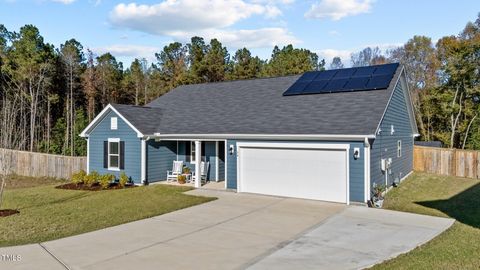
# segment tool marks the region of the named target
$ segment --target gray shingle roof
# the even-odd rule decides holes
[[[130,105],[116,104],[110,104],[123,116],[134,126],[141,132],[146,135],[155,133],[161,121],[162,117],[162,109],[153,107],[141,106]]]
[[[309,95],[285,96],[281,95],[299,78],[299,75],[293,76],[199,84],[181,86],[158,98],[145,107],[121,105],[114,105],[121,113],[144,134],[152,134],[156,132],[163,134],[290,134],[353,135],[369,135],[374,134],[399,76],[402,68],[399,66],[388,88],[383,90],[377,90]]]

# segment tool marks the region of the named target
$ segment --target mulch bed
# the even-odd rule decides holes
[[[105,190],[115,190],[119,189],[132,188],[136,186],[134,185],[126,185],[125,187],[121,187],[121,186],[115,183],[116,184],[110,184],[110,185],[107,189],[103,189],[101,185],[97,184],[92,185],[94,186],[86,185],[82,184],[84,183],[78,184],[72,183],[69,183],[61,185],[54,187],[58,189],[78,190],[96,191]]]
[[[1,209],[0,212],[0,217],[5,217],[16,214],[21,213],[17,210],[11,209]]]

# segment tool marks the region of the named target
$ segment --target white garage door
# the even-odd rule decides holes
[[[268,146],[266,147],[239,147],[239,192],[246,192],[291,197],[347,203],[347,153],[345,149],[316,149],[273,147]]]

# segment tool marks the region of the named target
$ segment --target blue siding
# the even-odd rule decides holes
[[[226,145],[227,152],[225,154],[227,174],[227,180],[226,178],[227,183],[226,185],[228,189],[237,189],[237,158],[236,145],[237,141],[235,140],[227,140]],[[229,149],[230,145],[233,145],[234,150],[235,150],[233,154],[229,154]]]
[[[350,180],[349,185],[350,201],[357,202],[365,202],[365,176],[364,172],[365,164],[365,152],[364,143],[360,142],[350,142],[349,159],[349,174]],[[360,148],[360,156],[358,159],[354,159],[353,155],[354,153],[354,148]]]
[[[108,140],[108,138],[120,138],[120,140],[125,142],[125,167],[124,172],[136,183],[141,183],[140,179],[141,177],[141,140],[137,136],[136,132],[125,122],[117,115],[111,110],[97,125],[89,135],[89,170],[91,171],[95,170],[101,174],[110,173],[119,177],[120,171],[111,171],[103,167],[103,142]],[[118,125],[118,130],[110,130],[110,117],[117,117]]]
[[[172,170],[173,161],[177,159],[176,151],[177,143],[176,141],[164,141],[156,142],[153,140],[149,140],[147,143],[147,175],[146,175],[148,182],[154,182],[162,180],[166,180],[166,176],[167,170]]]
[[[210,180],[216,180],[216,142],[212,141],[208,141],[206,142],[205,143],[205,153],[202,153],[202,159],[210,163],[209,164],[207,179]]]
[[[384,118],[380,125],[381,132],[377,134],[376,138],[371,145],[371,169],[370,167],[371,188],[373,192],[374,183],[379,184],[385,184],[385,175],[381,169],[381,159],[388,158],[392,158],[391,174],[388,175],[388,186],[392,185],[393,181],[397,182],[413,170],[413,132],[410,122],[405,96],[402,88],[403,82],[397,84],[390,103],[385,113]],[[397,141],[401,139],[402,149],[402,155],[399,159],[397,156]],[[391,134],[391,125],[394,125],[394,135]]]
[[[349,161],[350,165],[349,172],[349,176],[350,180],[349,185],[350,201],[360,202],[364,202],[364,165],[365,167],[364,158],[364,142],[350,142],[318,141],[289,141],[288,142],[307,143],[314,143],[331,144],[335,143],[344,144],[350,144]],[[237,189],[237,165],[236,140],[227,140],[227,151],[226,155],[227,163],[227,188],[233,189]],[[357,146],[360,150],[360,156],[357,160],[353,158],[353,151]],[[234,145],[235,153],[232,155],[229,154],[228,151],[230,145]],[[288,141],[276,141],[277,142],[286,142]],[[276,142],[274,141],[267,141],[270,142]]]

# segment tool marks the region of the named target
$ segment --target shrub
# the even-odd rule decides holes
[[[129,181],[129,177],[124,173],[126,172],[121,172],[119,179],[119,186],[123,188]]]
[[[71,180],[73,183],[78,185],[79,184],[83,183],[86,175],[87,175],[85,171],[84,170],[80,170],[72,175]]]
[[[101,176],[100,177],[99,182],[103,189],[104,189],[108,188],[110,184],[115,178],[115,176],[111,174],[105,174]]]
[[[92,186],[99,182],[100,178],[100,174],[97,171],[93,171],[89,173],[89,174],[85,176],[84,180],[84,184],[87,185]]]
[[[178,175],[177,179],[178,183],[183,184],[187,183],[186,182],[186,176],[184,175]]]

